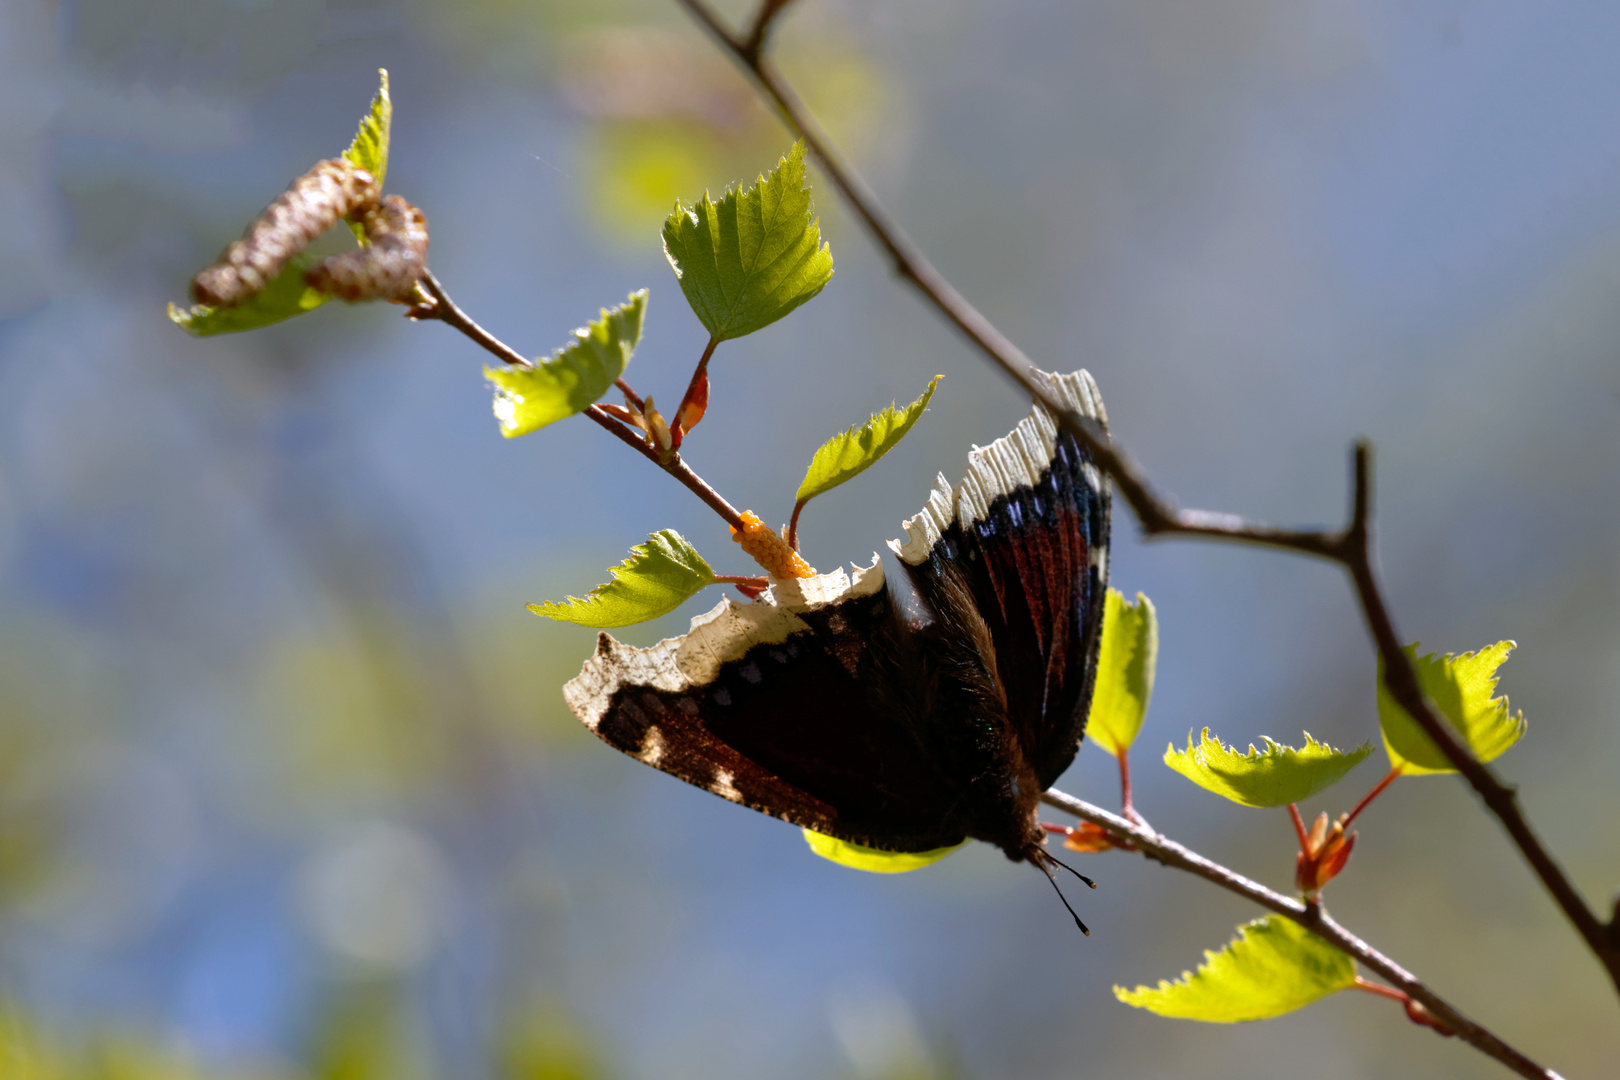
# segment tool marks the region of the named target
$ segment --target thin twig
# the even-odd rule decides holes
[[[643,398],[637,395],[623,378],[615,379],[615,385],[624,396],[627,402],[639,412],[644,408]]]
[[[1373,982],[1357,974],[1354,984],[1355,988],[1380,996],[1403,1002],[1411,1000],[1409,996],[1402,991]]]
[[[798,541],[797,532],[799,519],[803,509],[807,503],[807,499],[801,499],[795,502],[788,526],[786,536],[786,541],[792,550],[798,551]]]
[[[667,461],[642,436],[612,417],[595,404],[581,412],[681,482],[732,527],[740,532],[745,527],[739,512],[686,464],[679,454],[669,454]],[[436,320],[455,328],[509,365],[524,368],[533,367],[528,359],[484,329],[455,304],[434,276],[429,272],[424,274],[423,283],[436,302],[432,307],[419,307],[412,310],[411,316],[419,321]]]
[[[1397,779],[1402,775],[1399,768],[1392,768],[1362,799],[1345,818],[1343,825],[1346,828],[1385,790]]]
[[[1620,993],[1620,948],[1531,829],[1518,806],[1514,791],[1469,752],[1423,696],[1413,665],[1402,650],[1374,571],[1369,522],[1371,502],[1370,447],[1363,441],[1356,446],[1352,521],[1344,530],[1284,528],[1247,520],[1237,515],[1180,508],[1153,488],[1143,471],[1098,423],[1066,408],[1030,376],[1034,364],[938,272],[882,210],[866,182],[843,159],[763,50],[764,33],[741,38],[728,29],[704,0],[677,0],[743,67],[817,159],[823,171],[892,262],[895,271],[1033,399],[1045,405],[1064,429],[1080,441],[1134,511],[1146,536],[1204,537],[1282,549],[1331,560],[1347,568],[1385,667],[1385,685],[1499,819],[1549,893],[1608,972]],[[777,4],[764,0],[753,25],[768,24]]]
[[[1128,747],[1122,747],[1117,756],[1120,777],[1121,799],[1122,814],[1129,819],[1136,820],[1134,809],[1132,783],[1128,757]]]
[[[463,311],[448,295],[431,271],[424,271],[422,283],[436,302],[434,306],[414,308],[408,314],[418,321],[435,320],[443,322],[458,330],[510,366],[520,368],[529,368],[533,366],[529,359],[487,331]]]
[[[792,0],[761,0],[749,33],[741,46],[747,55],[758,58],[764,48],[774,20]]]
[[[1541,1080],[1555,1080],[1559,1075],[1533,1061],[1435,993],[1408,971],[1333,920],[1319,904],[1306,904],[1278,893],[1145,827],[1060,791],[1050,790],[1043,795],[1043,802],[1102,828],[1115,838],[1133,844],[1146,858],[1196,875],[1302,925],[1416,1001],[1420,1002],[1457,1036],[1525,1077]]]

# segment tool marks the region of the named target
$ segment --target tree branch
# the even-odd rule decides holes
[[[1521,1075],[1534,1080],[1558,1080],[1558,1074],[1534,1062],[1434,992],[1404,968],[1340,925],[1318,904],[1307,904],[1283,895],[1197,853],[1143,825],[1139,825],[1085,801],[1051,789],[1042,796],[1044,803],[1104,829],[1117,840],[1128,842],[1145,857],[1166,866],[1192,873],[1302,925],[1424,1006],[1451,1032]]]
[[[763,0],[749,38],[741,38],[728,29],[704,0],[677,0],[738,62],[816,158],[822,170],[890,260],[897,275],[909,283],[995,365],[1052,413],[1061,427],[1080,441],[1131,507],[1147,537],[1180,536],[1226,540],[1293,551],[1339,563],[1349,571],[1360,605],[1384,662],[1386,685],[1500,821],[1537,876],[1620,989],[1620,949],[1531,829],[1511,789],[1464,747],[1423,695],[1413,666],[1402,650],[1374,571],[1369,523],[1371,507],[1370,447],[1364,440],[1356,444],[1351,522],[1342,530],[1284,528],[1248,520],[1236,515],[1178,508],[1171,499],[1158,493],[1132,458],[1097,423],[1066,408],[1030,376],[1034,364],[940,274],[884,212],[864,180],[844,160],[763,50],[764,32],[779,3]]]

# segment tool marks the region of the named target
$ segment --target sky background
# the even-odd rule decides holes
[[[658,231],[671,205],[770,167],[790,139],[675,5],[646,0],[324,3],[319,0],[0,0],[0,981],[7,1007],[58,1048],[117,1045],[175,1076],[283,1078],[912,1078],[1501,1076],[1494,1061],[1408,1023],[1392,1002],[1345,993],[1278,1021],[1224,1028],[1165,1020],[1118,1005],[1109,988],[1177,976],[1258,912],[1231,896],[1123,854],[1080,858],[1100,888],[1074,896],[1093,932],[1082,940],[1040,876],[980,844],[909,876],[864,875],[814,858],[796,832],[615,755],[576,724],[558,691],[592,649],[593,632],[534,619],[523,604],[585,592],[653,529],[677,528],[722,572],[749,572],[718,519],[684,490],[582,419],[503,441],[472,344],[382,305],[338,305],[254,334],[192,340],[165,318],[164,305],[294,176],[345,147],[386,66],[396,108],[387,187],[427,212],[435,274],[471,315],[527,355],[544,355],[633,289],[652,289],[645,336],[627,376],[640,392],[675,401],[706,339],[662,255]],[[1530,732],[1498,765],[1580,889],[1602,909],[1620,877],[1620,124],[1620,8],[1571,0],[1090,0],[1086,3],[798,0],[777,33],[784,67],[907,232],[961,290],[1043,367],[1094,373],[1118,438],[1184,504],[1303,525],[1344,519],[1350,442],[1376,443],[1378,552],[1400,634],[1442,653],[1518,640],[1501,682]],[[822,295],[783,321],[716,353],[710,411],[686,459],[734,504],[781,522],[810,453],[832,433],[946,375],[925,420],[883,463],[805,512],[804,553],[821,569],[871,557],[921,505],[936,472],[959,479],[968,449],[1005,433],[1027,406],[901,283],[813,174],[837,273]],[[1286,814],[1227,805],[1162,767],[1159,748],[1205,726],[1230,743],[1377,740],[1373,654],[1341,571],[1298,558],[1182,541],[1146,544],[1116,508],[1112,584],[1154,599],[1162,628],[1156,697],[1134,757],[1138,807],[1166,834],[1286,891],[1295,850]],[[1509,1041],[1572,1079],[1620,1070],[1614,991],[1465,785],[1443,777],[1402,780],[1362,817],[1354,860],[1326,894],[1335,916]],[[1113,760],[1088,745],[1059,787],[1107,806],[1117,799]],[[1383,774],[1382,750],[1304,811],[1345,811]],[[649,645],[719,600],[709,592],[624,639]]]

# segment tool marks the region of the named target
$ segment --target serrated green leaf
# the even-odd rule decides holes
[[[531,368],[485,368],[486,377],[495,385],[494,411],[506,438],[523,435],[587,409],[612,387],[627,365],[641,336],[648,291],[643,289],[631,294],[626,302],[611,310],[603,309],[597,320],[574,332],[574,340]]]
[[[1283,1015],[1353,985],[1356,975],[1352,959],[1292,920],[1271,914],[1239,927],[1237,937],[1218,953],[1205,951],[1206,962],[1195,972],[1186,972],[1175,982],[1161,980],[1157,988],[1140,986],[1132,992],[1115,985],[1114,994],[1123,1003],[1169,1017],[1223,1023],[1255,1021]]]
[[[893,405],[870,417],[867,422],[836,435],[816,450],[795,500],[801,504],[851,479],[875,463],[898,444],[922,416],[942,376],[936,375],[919,398],[902,410]]]
[[[1496,672],[1517,644],[1508,639],[1474,654],[1417,657],[1417,644],[1403,650],[1413,662],[1423,693],[1451,723],[1478,760],[1488,763],[1513,746],[1527,730],[1522,713],[1510,713],[1508,699],[1492,697],[1498,682]],[[1405,709],[1396,702],[1384,682],[1384,665],[1380,658],[1378,674],[1378,706],[1380,725],[1391,764],[1405,775],[1450,773],[1456,770]]]
[[[568,597],[563,603],[548,602],[528,605],[530,611],[543,617],[601,629],[619,627],[643,622],[668,613],[715,580],[715,574],[698,552],[675,531],[667,529],[651,534],[648,543],[634,546],[630,558],[610,570],[612,580],[593,589],[587,598]]]
[[[310,258],[299,254],[260,292],[240,305],[218,308],[198,304],[184,310],[171,302],[168,306],[168,317],[183,329],[197,337],[252,330],[301,315],[320,306],[333,298],[305,285],[304,277],[311,264]]]
[[[1277,807],[1301,801],[1331,786],[1374,751],[1371,742],[1346,752],[1318,742],[1305,732],[1305,746],[1297,750],[1264,737],[1265,750],[1257,750],[1251,743],[1247,756],[1213,738],[1205,727],[1198,745],[1189,731],[1187,751],[1179,751],[1171,744],[1164,755],[1165,764],[1200,786],[1244,806],[1259,808]]]
[[[729,188],[717,204],[707,193],[690,209],[678,202],[662,230],[666,255],[694,312],[716,341],[740,337],[775,322],[820,292],[834,272],[829,246],[823,244],[805,180],[804,145],[796,142],[774,170],[747,189]]]
[[[1116,758],[1123,756],[1137,736],[1149,704],[1154,681],[1158,643],[1156,612],[1150,600],[1138,591],[1135,605],[1127,602],[1120,591],[1110,588],[1107,593],[1096,680],[1085,734]]]
[[[918,853],[897,853],[867,847],[803,828],[803,834],[812,851],[817,855],[846,867],[874,873],[904,873],[932,864],[962,848],[968,841],[951,846]]]
[[[368,170],[376,177],[380,190],[385,179],[388,162],[392,109],[387,70],[379,68],[380,84],[367,115],[361,120],[356,134],[350,145],[340,156],[356,166]],[[362,224],[350,222],[349,226],[363,246],[367,243]]]

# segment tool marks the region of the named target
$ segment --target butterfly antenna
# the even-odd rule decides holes
[[[1037,866],[1047,877],[1065,907],[1073,918],[1077,926],[1085,936],[1089,936],[1089,930],[1065,897],[1057,883],[1055,877],[1048,866],[1038,861]]]
[[[1079,879],[1092,889],[1096,888],[1095,882],[1085,875],[1080,873],[1061,861],[1057,859],[1049,854],[1045,854],[1046,859],[1065,870]]]

